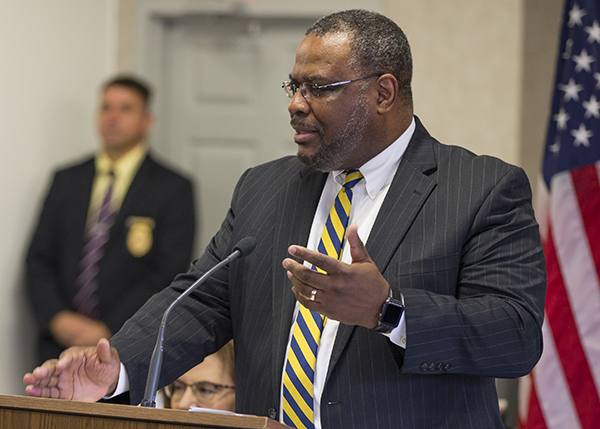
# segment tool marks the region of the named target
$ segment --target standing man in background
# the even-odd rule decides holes
[[[27,256],[26,264],[28,294],[34,310],[38,328],[40,361],[57,356],[65,347],[95,345],[100,338],[109,338],[149,297],[169,284],[177,273],[186,270],[191,258],[195,223],[192,185],[190,181],[156,161],[148,152],[146,138],[153,124],[153,117],[149,109],[151,90],[146,84],[134,77],[125,76],[112,79],[103,86],[98,122],[102,143],[101,150],[92,157],[56,172],[41,213]]]

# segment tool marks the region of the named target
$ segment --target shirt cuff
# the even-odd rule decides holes
[[[406,331],[405,316],[405,312],[403,312],[399,323],[397,327],[392,330],[391,332],[382,334],[389,338],[391,342],[400,347],[406,349]]]
[[[113,394],[105,397],[102,399],[110,399],[115,397],[129,390],[129,382],[127,372],[125,366],[121,361],[120,365],[120,369],[118,382],[115,390]]]

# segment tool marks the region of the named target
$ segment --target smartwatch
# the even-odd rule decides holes
[[[389,296],[384,303],[378,318],[378,325],[371,330],[382,333],[388,333],[397,327],[405,308],[403,295],[400,292],[400,300],[393,298],[392,294],[392,290],[390,287]]]

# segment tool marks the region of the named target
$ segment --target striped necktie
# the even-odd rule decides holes
[[[283,406],[284,424],[299,429],[314,429],[314,374],[318,347],[320,339],[326,320],[323,316],[301,305],[293,329],[291,343],[285,368],[283,386]],[[359,170],[348,170],[342,188],[338,194],[328,216],[318,247],[318,252],[340,259],[342,247],[350,214],[353,193],[352,189],[363,177]],[[313,266],[312,269],[323,272],[320,268]]]
[[[76,284],[79,289],[73,298],[72,302],[77,312],[93,318],[98,318],[99,316],[97,307],[98,301],[96,294],[98,283],[99,262],[104,253],[103,247],[109,239],[109,231],[114,221],[115,212],[110,207],[115,179],[115,173],[111,170],[108,174],[108,188],[99,211],[97,220],[93,225],[88,234],[86,243],[83,248],[83,254],[80,263],[80,273],[76,280]]]

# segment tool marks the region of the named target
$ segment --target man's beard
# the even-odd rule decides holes
[[[298,159],[304,164],[320,171],[327,172],[342,169],[345,162],[354,152],[361,142],[372,119],[369,113],[368,102],[367,98],[363,95],[359,99],[344,128],[335,136],[331,139],[325,139],[324,134],[324,128],[320,125],[312,126],[319,133],[321,143],[314,154],[308,155],[298,152]],[[292,118],[292,124],[307,126],[311,126],[299,120]],[[359,167],[357,166],[345,166],[349,168]]]

